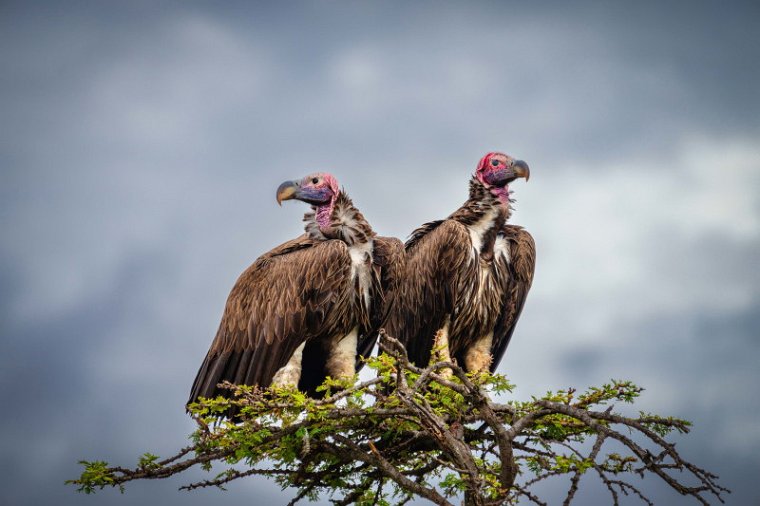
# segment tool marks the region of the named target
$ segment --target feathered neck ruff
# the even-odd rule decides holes
[[[359,210],[354,207],[351,199],[341,190],[332,202],[323,206],[312,206],[312,210],[304,215],[305,231],[310,238],[317,240],[339,239],[343,241],[349,246],[367,243],[371,241],[376,234]]]
[[[470,179],[469,190],[469,198],[460,208],[449,216],[449,219],[453,219],[461,222],[466,225],[473,224],[488,215],[494,215],[506,220],[510,217],[514,200],[508,197],[510,193],[506,188],[502,191],[507,192],[506,204],[502,195],[498,195],[494,194],[493,189],[487,187],[479,180],[474,176]]]

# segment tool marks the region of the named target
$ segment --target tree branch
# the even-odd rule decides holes
[[[570,483],[563,504],[573,503],[583,475],[589,470],[606,486],[613,504],[619,503],[619,494],[631,495],[650,505],[651,501],[626,478],[650,475],[657,476],[672,489],[705,505],[712,498],[722,502],[727,489],[718,484],[716,476],[684,459],[666,436],[672,432],[689,433],[688,421],[648,414],[630,418],[614,412],[615,403],[634,401],[643,390],[629,382],[615,380],[580,394],[574,389],[561,390],[527,401],[492,402],[488,392],[507,393],[513,388],[502,375],[469,374],[455,364],[442,361],[423,368],[410,363],[400,342],[381,332],[381,355],[367,359],[367,366],[376,371],[376,378],[359,383],[328,379],[323,386],[324,398],[312,399],[293,389],[264,389],[226,384],[229,396],[203,400],[189,408],[199,428],[191,435],[192,444],[163,461],[153,454],[143,454],[135,468],[113,467],[102,461],[82,462],[84,470],[79,478],[68,482],[87,494],[106,487],[122,487],[131,480],[167,478],[198,465],[209,471],[216,463],[231,467],[211,478],[182,486],[185,491],[205,487],[223,487],[233,481],[263,475],[297,491],[290,504],[312,499],[323,492],[331,493],[335,505],[359,504],[372,505],[392,501],[403,503],[419,496],[439,505],[452,505],[458,498],[468,505],[496,505],[524,501],[543,506],[541,485],[545,480],[565,476]],[[605,451],[609,440],[622,444],[625,454]],[[593,437],[593,446],[583,443]],[[225,413],[235,413],[226,420]]]

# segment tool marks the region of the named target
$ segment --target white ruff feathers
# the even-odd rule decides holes
[[[503,256],[508,264],[511,260],[510,255],[510,249],[509,244],[505,237],[501,236],[497,236],[494,246],[495,257]]]
[[[370,294],[371,274],[370,267],[372,260],[373,241],[369,240],[368,242],[356,244],[349,248],[349,252],[351,259],[351,277],[352,281],[358,278],[359,286],[363,299],[363,303],[366,308],[370,308]]]
[[[475,223],[467,227],[469,232],[475,256],[479,254],[483,245],[483,240],[486,233],[491,229],[498,214],[498,209],[490,209]]]

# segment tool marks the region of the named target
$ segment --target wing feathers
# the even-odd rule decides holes
[[[521,227],[507,224],[503,229],[503,237],[508,241],[510,259],[509,278],[505,280],[505,296],[502,310],[495,327],[492,348],[493,361],[491,367],[493,373],[502,358],[511,338],[525,303],[534,276],[536,256],[535,243],[531,235]]]
[[[369,328],[361,329],[357,345],[357,371],[363,366],[358,357],[368,357],[371,353],[377,339],[379,329],[383,326],[395,303],[399,285],[403,275],[405,262],[404,247],[400,240],[395,238],[376,236],[373,241],[371,305]]]
[[[353,288],[350,279],[351,260],[346,244],[338,240],[318,241],[302,236],[278,247],[261,257],[239,277],[230,293],[218,332],[198,373],[191,392],[190,403],[200,396],[210,397],[220,394],[215,385],[225,380],[240,384],[253,384],[268,386],[277,370],[285,365],[297,347],[305,341],[349,332],[357,317],[350,303]]]
[[[402,287],[397,295],[395,304],[387,325],[389,335],[396,337],[406,346],[409,359],[419,365],[426,365],[429,359],[435,333],[442,327],[446,319],[454,310],[462,282],[463,273],[467,271],[472,259],[471,242],[465,226],[453,220],[426,223],[414,232],[406,245],[406,262]]]
[[[388,333],[405,343],[410,360],[419,365],[427,365],[436,332],[443,327],[448,317],[452,318],[449,345],[451,353],[461,361],[464,352],[476,340],[494,330],[491,352],[493,357],[491,370],[495,370],[510,340],[532,282],[535,263],[535,247],[532,237],[519,226],[504,225],[498,235],[508,244],[509,259],[491,256],[491,262],[478,261],[466,226],[453,219],[425,224],[414,232],[406,245],[406,261],[403,280],[387,325]],[[480,269],[489,269],[492,281],[482,287],[488,291],[478,295],[479,286],[485,282]]]

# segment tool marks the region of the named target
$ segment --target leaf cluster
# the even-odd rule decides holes
[[[402,504],[418,496],[448,506],[461,497],[466,505],[516,504],[519,499],[542,505],[537,484],[551,477],[566,476],[569,482],[565,503],[572,502],[583,475],[593,474],[606,486],[615,505],[621,495],[632,495],[650,502],[629,478],[654,473],[676,490],[705,504],[709,496],[719,499],[727,490],[716,483],[717,477],[685,460],[665,438],[673,432],[688,433],[689,421],[641,412],[638,417],[626,417],[613,411],[617,403],[633,403],[643,390],[629,381],[616,380],[580,393],[570,387],[525,401],[494,402],[490,396],[512,392],[514,386],[502,375],[486,373],[468,374],[455,364],[441,361],[422,369],[410,363],[401,344],[391,337],[381,334],[382,353],[365,361],[376,374],[369,381],[327,379],[320,389],[323,398],[311,398],[294,389],[225,385],[230,395],[203,400],[188,407],[197,424],[189,446],[167,460],[148,453],[141,456],[135,468],[110,467],[105,461],[82,462],[84,470],[78,479],[68,481],[86,494],[105,487],[119,487],[130,480],[168,477],[197,465],[211,472],[215,466],[224,468],[207,479],[184,486],[188,491],[199,487],[225,487],[230,481],[261,474],[296,492],[290,504],[327,496],[337,505]]]

